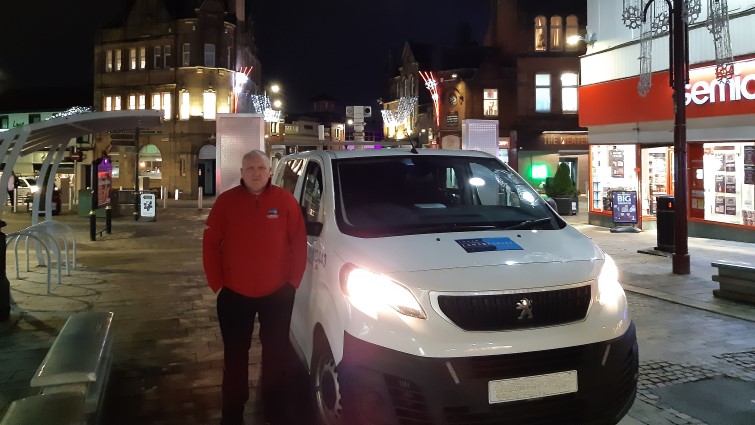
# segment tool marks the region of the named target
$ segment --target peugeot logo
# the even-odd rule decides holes
[[[516,310],[521,310],[521,313],[518,318],[519,320],[526,319],[532,319],[533,317],[532,308],[533,310],[533,302],[526,298],[524,298],[517,303]]]

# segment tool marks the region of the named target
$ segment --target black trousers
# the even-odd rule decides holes
[[[260,324],[259,335],[262,348],[262,372],[260,380],[263,407],[266,420],[271,423],[285,423],[286,407],[286,386],[293,354],[288,337],[295,292],[295,288],[288,283],[276,292],[263,297],[250,298],[226,288],[222,288],[217,298],[217,311],[224,347],[224,367],[222,389],[222,410],[224,423],[241,423],[245,403],[249,397],[248,365],[249,361],[249,353],[256,315]]]

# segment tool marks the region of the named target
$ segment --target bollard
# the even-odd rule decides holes
[[[163,207],[164,209],[167,208],[167,204],[168,192],[167,187],[161,187],[161,196],[163,203]]]
[[[179,189],[175,189],[175,195],[174,199],[177,200],[179,199]]]
[[[89,220],[90,240],[95,242],[96,238],[96,214],[95,210],[90,210],[89,215]]]
[[[203,207],[203,189],[200,185],[198,188],[198,208],[200,211]]]
[[[109,203],[106,207],[106,212],[105,210],[106,216],[105,215],[106,220],[106,230],[107,234],[112,234],[112,208],[110,204]]]
[[[7,224],[2,220],[0,220],[0,239],[1,237],[0,246],[4,254],[0,260],[0,318],[0,322],[4,322],[10,320],[10,312],[11,308],[10,303],[10,285],[6,271],[6,252],[7,247],[6,240],[6,235],[2,229]]]

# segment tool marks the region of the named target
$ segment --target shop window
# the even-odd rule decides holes
[[[546,113],[551,111],[551,78],[550,74],[535,74],[535,112]]]
[[[574,73],[563,73],[561,76],[561,90],[562,112],[567,114],[572,113],[578,113],[578,74]]]
[[[546,40],[547,40],[546,19],[544,16],[538,16],[535,18],[534,29],[534,45],[535,51],[546,51],[547,47]]]
[[[555,51],[562,51],[564,44],[564,39],[562,18],[559,16],[552,16],[550,22],[550,50]]]
[[[155,145],[150,144],[141,148],[139,152],[139,177],[148,177],[152,180],[157,179],[161,179],[162,165],[162,159],[160,151]]]
[[[572,36],[579,36],[578,19],[575,15],[569,15],[566,19],[565,40],[569,40]],[[570,43],[566,42],[566,49],[570,51],[576,51],[579,47],[579,43]]]
[[[115,178],[119,178],[119,168],[120,156],[118,152],[113,150],[108,155],[110,158],[111,163],[112,167],[112,177]]]
[[[637,148],[635,144],[630,145],[596,145],[590,146],[591,176],[591,182],[590,201],[592,210],[612,212],[612,191],[627,191],[639,193],[636,154]]]
[[[484,116],[490,116],[494,117],[498,116],[498,89],[485,89],[483,93],[483,106]]]
[[[215,44],[205,43],[204,46],[204,65],[208,67],[215,67]]]
[[[704,210],[704,220],[755,227],[755,143],[703,143],[703,168],[702,172],[704,190],[693,191],[690,200],[692,209]]]

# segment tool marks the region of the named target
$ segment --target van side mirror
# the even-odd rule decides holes
[[[307,235],[312,236],[318,236],[322,233],[323,224],[319,222],[311,222],[305,221],[305,226]]]

